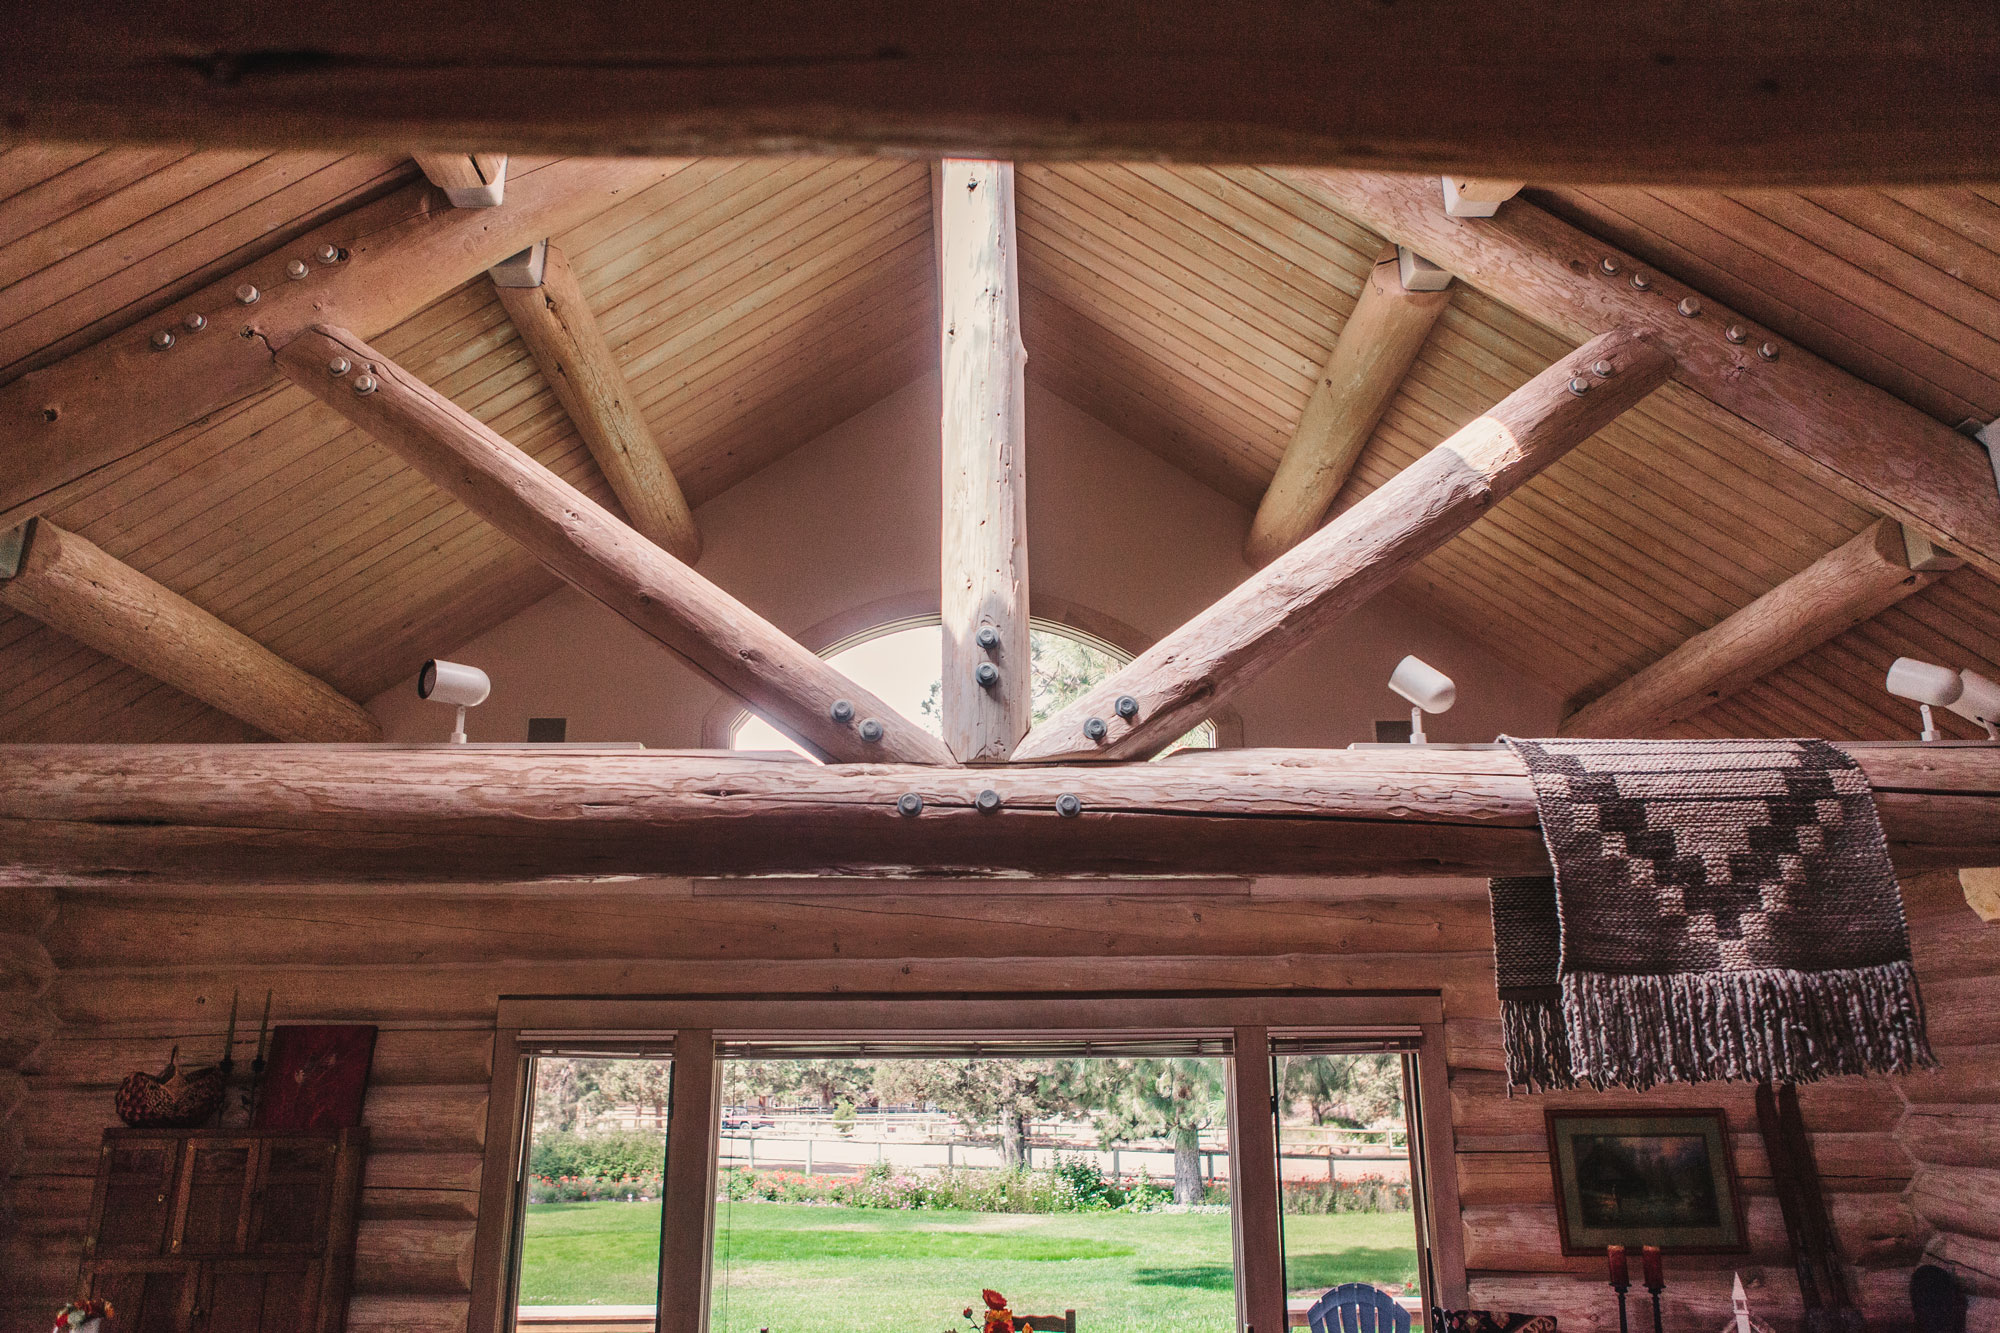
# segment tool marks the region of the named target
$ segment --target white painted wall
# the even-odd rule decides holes
[[[857,610],[880,604],[936,609],[940,520],[937,380],[929,378],[894,394],[699,509],[705,549],[699,570],[783,629],[818,647]],[[1251,574],[1240,555],[1250,513],[1031,383],[1028,400],[1031,585],[1038,616],[1072,605],[1125,626],[1145,643],[1165,634]],[[449,653],[490,672],[493,696],[469,716],[473,741],[523,742],[529,717],[566,716],[571,741],[639,741],[654,748],[702,745],[704,720],[730,711],[720,692],[635,629],[579,593],[567,588]],[[1407,713],[1384,684],[1399,657],[1412,651],[1458,680],[1458,706],[1427,727],[1433,741],[1491,740],[1499,732],[1552,735],[1561,701],[1496,661],[1475,642],[1413,608],[1397,604],[1392,590],[1279,666],[1235,700],[1244,745],[1340,746],[1373,737],[1373,721]],[[443,741],[450,731],[451,710],[417,700],[412,681],[369,702],[390,741]],[[1101,623],[1081,625],[1115,639]]]

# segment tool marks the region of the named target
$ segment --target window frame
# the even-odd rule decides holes
[[[1239,1326],[1286,1327],[1284,1257],[1279,1244],[1279,1194],[1271,1038],[1319,1032],[1413,1043],[1407,1107],[1419,1260],[1427,1309],[1463,1303],[1466,1281],[1444,1056],[1444,1008],[1437,992],[1364,993],[1274,988],[1263,990],[1185,993],[944,995],[845,998],[811,995],[753,997],[702,995],[650,999],[503,997],[498,1006],[468,1332],[505,1333],[512,1327],[525,1192],[521,1185],[532,1114],[528,1061],[552,1049],[671,1054],[674,1069],[663,1192],[659,1333],[707,1333],[721,1085],[716,1066],[718,1041],[945,1036],[999,1042],[1018,1037],[1192,1033],[1230,1037],[1231,1200]],[[705,1145],[698,1157],[676,1150],[689,1142]]]

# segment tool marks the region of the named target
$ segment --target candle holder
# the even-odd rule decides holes
[[[1610,1285],[1617,1296],[1620,1333],[1629,1333],[1627,1296],[1630,1286],[1629,1270],[1626,1250],[1623,1245],[1609,1245],[1607,1249]]]

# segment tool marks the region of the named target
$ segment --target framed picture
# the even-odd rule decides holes
[[[360,1123],[377,1031],[373,1025],[283,1025],[273,1028],[269,1060],[259,1086],[254,1119],[255,1128],[278,1131],[322,1131],[353,1127]]]
[[[1721,1109],[1639,1110],[1604,1113],[1550,1110],[1546,1114],[1549,1149],[1564,1255],[1601,1255],[1609,1244],[1624,1244],[1635,1253],[1643,1245],[1653,1245],[1670,1254],[1741,1253],[1748,1249],[1743,1207],[1731,1157],[1726,1115]]]

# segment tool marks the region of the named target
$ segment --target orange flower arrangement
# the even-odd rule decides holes
[[[980,1333],[1014,1333],[1014,1318],[1006,1303],[1006,1298],[1000,1293],[991,1289],[982,1289],[982,1298],[987,1308]],[[962,1317],[969,1323],[973,1322],[974,1310],[969,1306],[962,1311]]]

